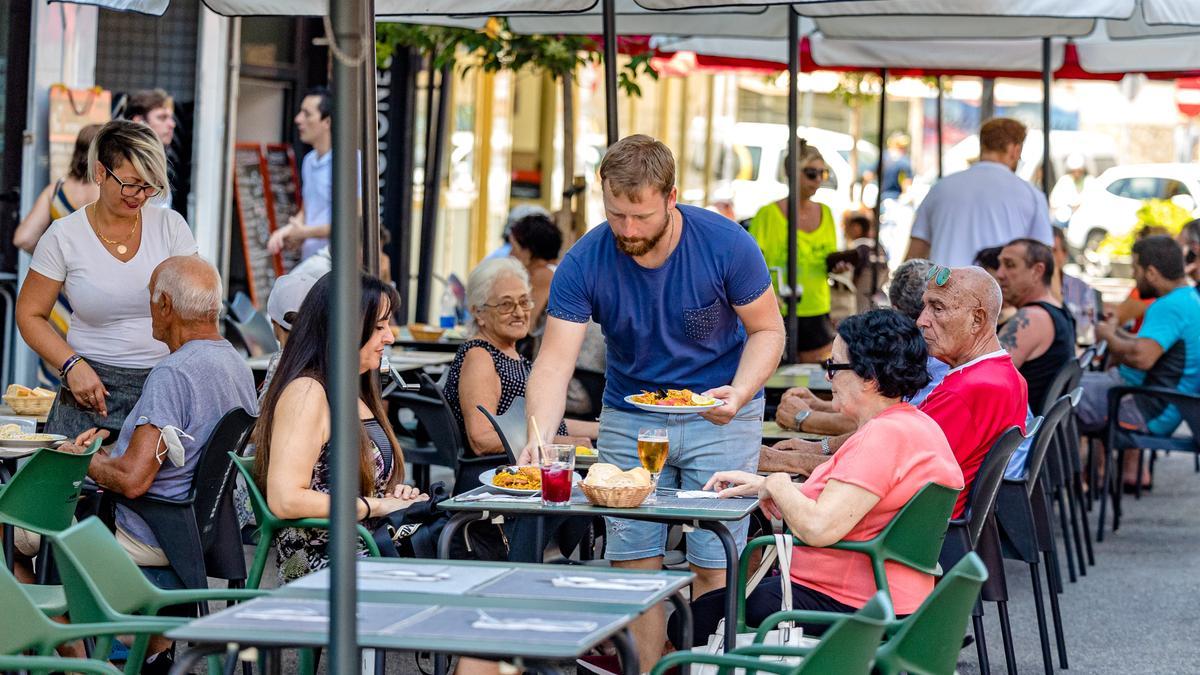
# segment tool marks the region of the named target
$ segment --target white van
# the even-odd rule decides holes
[[[787,126],[782,124],[736,123],[723,141],[723,159],[721,167],[722,186],[731,194],[736,218],[742,220],[750,218],[765,204],[786,197],[788,192],[787,178],[783,168],[783,158],[787,150]],[[829,177],[813,198],[830,207],[836,223],[840,224],[841,216],[851,205],[851,186],[854,181],[848,160],[852,142],[850,135],[814,128],[800,127],[797,134],[821,152],[830,171]],[[878,159],[878,149],[873,143],[860,139],[857,144],[860,175],[865,170],[875,171]]]

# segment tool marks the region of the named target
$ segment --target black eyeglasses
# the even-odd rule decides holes
[[[803,175],[810,180],[823,180],[827,179],[829,175],[829,171],[826,169],[805,168],[801,170]]]
[[[141,185],[134,183],[126,183],[116,176],[114,172],[106,166],[102,165],[109,176],[114,180],[119,183],[121,195],[128,198],[136,197],[140,194],[144,194],[147,199],[151,199],[157,196],[161,191],[157,186],[146,184]]]
[[[822,364],[827,379],[832,379],[833,375],[838,371],[846,370],[850,370],[854,367],[848,363],[840,363],[834,362],[831,358],[825,360]]]
[[[935,265],[930,267],[925,276],[925,282],[934,281],[936,285],[940,287],[945,285],[948,281],[951,274],[951,268],[939,265]]]

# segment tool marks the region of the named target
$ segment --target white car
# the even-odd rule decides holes
[[[722,177],[732,196],[733,206],[737,220],[750,219],[764,204],[784,198],[788,192],[787,177],[783,170],[783,158],[787,150],[787,126],[779,124],[751,123],[736,123],[724,139]],[[814,200],[829,206],[840,231],[841,216],[851,205],[851,185],[854,181],[848,159],[853,139],[846,134],[816,128],[800,127],[797,134],[820,151],[830,171],[829,177],[815,195]],[[861,139],[858,143],[859,172],[876,169],[878,150],[874,143]]]
[[[1161,163],[1117,166],[1107,170],[1085,188],[1080,198],[1080,206],[1069,221],[1066,234],[1070,246],[1085,253],[1095,250],[1107,234],[1119,236],[1127,234],[1138,224],[1136,213],[1145,199],[1168,199],[1195,215],[1200,214],[1197,208],[1197,197],[1200,193],[1200,165],[1180,163]]]

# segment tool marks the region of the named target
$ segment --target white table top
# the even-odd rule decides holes
[[[400,370],[414,370],[430,366],[446,365],[452,362],[456,354],[452,352],[442,352],[411,350],[404,350],[392,348],[388,353],[388,357],[390,364]],[[246,362],[252,370],[265,371],[268,367],[272,354],[248,358]]]

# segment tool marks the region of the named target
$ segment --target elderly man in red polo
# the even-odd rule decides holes
[[[919,408],[936,421],[944,433],[964,475],[965,484],[955,508],[956,517],[964,511],[972,482],[993,442],[1008,428],[1015,425],[1024,430],[1028,400],[1026,383],[999,342],[995,327],[1002,303],[1002,292],[996,281],[982,267],[933,267],[928,271],[923,310],[917,320],[931,356],[949,365],[950,369],[940,384],[931,391]],[[786,448],[794,451],[763,453],[758,470],[809,474],[821,451],[812,442],[800,442]],[[829,440],[827,446],[834,452],[850,434]]]

